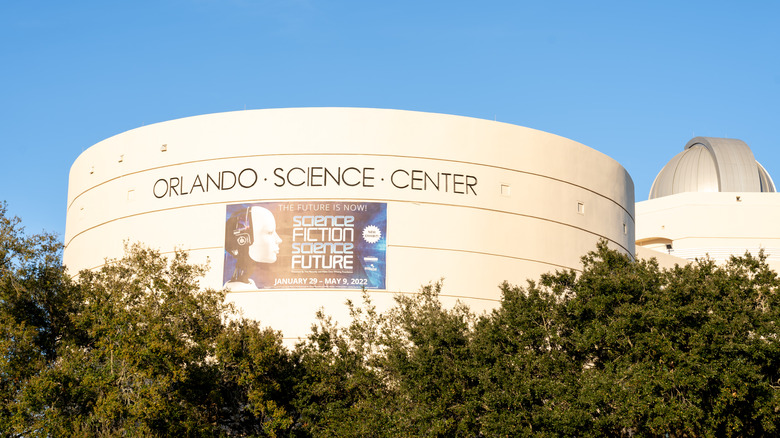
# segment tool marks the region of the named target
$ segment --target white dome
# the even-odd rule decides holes
[[[649,199],[657,198],[684,192],[776,192],[775,187],[771,178],[764,168],[756,161],[752,152],[746,143],[737,139],[697,137],[687,143],[683,151],[675,156],[657,175],[650,192]]]

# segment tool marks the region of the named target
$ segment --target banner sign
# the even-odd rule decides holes
[[[226,210],[225,253],[223,280],[225,287],[231,290],[310,288],[349,288],[384,289],[386,269],[387,203],[331,201],[287,201],[283,202],[263,202],[228,205]]]

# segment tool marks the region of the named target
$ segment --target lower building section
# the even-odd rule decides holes
[[[741,256],[748,252],[756,256],[763,249],[769,266],[780,271],[780,229],[777,225],[777,219],[780,215],[780,193],[741,192],[687,192],[657,198],[637,203],[636,209],[638,226],[636,234],[637,246],[657,251],[689,261],[708,257],[722,264],[731,256]]]

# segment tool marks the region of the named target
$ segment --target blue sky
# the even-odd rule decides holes
[[[105,138],[143,125],[200,114],[247,109],[318,106],[378,107],[443,113],[497,120],[554,133],[580,142],[613,157],[629,171],[635,183],[637,200],[646,199],[652,180],[664,164],[694,136],[732,137],[747,141],[762,164],[776,179],[780,178],[779,130],[780,100],[780,2],[640,1],[391,1],[287,0],[27,1],[7,0],[0,2],[0,131],[3,143],[0,158],[0,200],[7,200],[10,213],[21,217],[29,232],[49,231],[64,234],[69,166],[83,150]]]

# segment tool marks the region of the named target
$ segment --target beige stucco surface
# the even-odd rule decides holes
[[[199,116],[146,126],[114,136],[86,150],[74,163],[70,172],[64,260],[71,272],[100,267],[107,258],[121,257],[125,241],[138,241],[168,253],[179,247],[190,252],[194,261],[209,261],[212,268],[203,285],[222,288],[226,205],[246,202],[299,200],[380,202],[387,204],[387,260],[386,289],[370,291],[379,306],[389,305],[395,293],[415,293],[424,284],[444,278],[444,302],[460,300],[479,311],[493,308],[500,298],[500,282],[521,283],[555,269],[578,269],[581,256],[603,238],[614,248],[634,255],[634,189],[630,176],[617,162],[593,149],[556,135],[509,124],[456,116],[405,111],[340,108],[303,108],[246,111]],[[250,316],[283,332],[291,340],[307,333],[317,308],[345,319],[345,299],[360,299],[360,289],[261,290],[228,294]],[[273,170],[314,167],[363,169],[373,180],[354,186],[279,186]],[[251,187],[173,195],[162,191],[158,181],[189,181],[195,176],[230,171],[237,174],[250,168],[259,178]],[[412,171],[469,175],[476,183],[470,187],[412,187],[408,178]]]
[[[780,216],[780,193],[740,192],[690,192],[667,196],[636,203],[637,227],[636,232],[637,246],[669,253],[666,244],[672,245],[671,255],[684,259],[691,260],[708,256],[721,263],[733,255],[743,255],[746,251],[756,255],[763,248],[770,266],[776,270],[780,269],[780,228],[777,223]]]
[[[671,255],[666,249],[658,248],[657,250],[637,245],[636,248],[636,259],[655,259],[658,263],[659,267],[666,269],[674,268],[677,265],[685,265],[691,262],[689,260]]]

